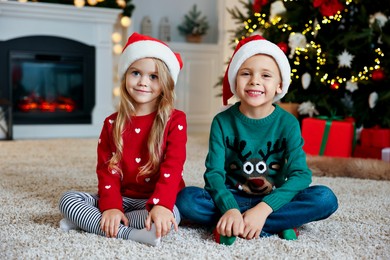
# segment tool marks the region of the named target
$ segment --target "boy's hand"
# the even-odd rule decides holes
[[[100,227],[105,233],[107,237],[115,238],[117,235],[120,223],[123,222],[124,225],[127,226],[129,225],[129,222],[127,218],[122,211],[121,211],[117,209],[110,209],[108,210],[107,210],[102,213],[102,217]]]
[[[244,232],[243,230],[242,237],[248,239],[258,238],[267,218],[272,212],[272,208],[267,205],[266,203],[262,202],[261,203],[243,213],[243,221],[245,225]]]
[[[151,229],[151,224],[154,223],[156,228],[156,237],[159,238],[168,234],[171,229],[172,223],[174,226],[175,231],[178,231],[178,225],[176,221],[172,212],[168,209],[162,206],[156,205],[155,204],[149,213],[145,223],[146,229],[149,230]]]
[[[221,217],[217,224],[216,229],[217,231],[220,235],[229,237],[233,236],[237,236],[241,235],[244,231],[244,223],[243,218],[240,211],[237,209],[230,209]]]

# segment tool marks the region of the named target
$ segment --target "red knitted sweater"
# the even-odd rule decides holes
[[[113,140],[113,123],[117,116],[116,112],[105,119],[104,124],[99,140],[97,151],[98,158],[97,163],[98,188],[99,200],[99,208],[101,212],[110,209],[118,209],[123,211],[122,202],[122,196],[133,198],[148,199],[146,205],[148,211],[155,205],[160,205],[172,210],[175,203],[177,194],[185,185],[182,176],[184,164],[186,157],[187,128],[185,112],[174,110],[164,132],[163,153],[163,160],[157,173],[153,175],[149,175],[137,176],[140,167],[146,164],[149,158],[148,153],[147,142],[156,112],[143,116],[138,116],[132,117],[130,122],[126,126],[123,135],[123,151],[122,160],[120,164],[123,174],[123,178],[116,172],[111,172],[108,168],[108,162],[116,150]]]

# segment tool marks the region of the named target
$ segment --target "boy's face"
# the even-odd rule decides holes
[[[244,113],[243,109],[253,111],[253,109],[260,108],[267,115],[273,107],[272,106],[273,100],[276,94],[282,93],[282,81],[279,69],[277,64],[273,58],[267,55],[259,54],[249,58],[243,63],[238,71],[236,78],[236,94],[241,102],[240,110]]]

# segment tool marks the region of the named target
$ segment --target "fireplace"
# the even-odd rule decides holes
[[[13,125],[34,124],[92,124],[92,110],[95,104],[95,47],[86,45],[77,41],[59,37],[47,36],[28,36],[0,42],[0,71],[4,72],[5,78],[0,83],[0,88],[6,90],[7,94],[13,105]]]
[[[115,111],[113,94],[114,76],[115,72],[111,38],[120,10],[116,9],[91,7],[77,8],[71,5],[32,2],[22,3],[15,1],[0,1],[0,71],[1,75],[0,90],[0,98],[6,98],[12,101],[13,111],[13,139],[92,137],[98,137],[104,120],[107,116]],[[4,62],[9,62],[9,67],[4,69]],[[17,88],[20,84],[24,88]]]

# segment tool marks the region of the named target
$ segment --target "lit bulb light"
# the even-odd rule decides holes
[[[115,97],[119,97],[120,95],[120,88],[121,87],[117,86],[113,88],[113,94]]]
[[[120,6],[122,8],[126,7],[126,1],[122,0],[117,0],[116,2],[118,6]]]
[[[278,22],[279,24],[279,22],[282,18],[280,16],[276,16],[272,18],[270,22],[274,25],[276,25]]]
[[[122,39],[122,37],[120,33],[118,32],[114,32],[112,35],[112,39],[113,43],[120,43]]]
[[[74,4],[77,8],[81,8],[85,6],[85,1],[83,0],[74,0]]]
[[[113,50],[114,54],[118,55],[121,54],[122,50],[122,45],[120,44],[116,44],[113,46]]]
[[[92,6],[96,5],[98,3],[97,0],[87,0],[87,3]]]
[[[131,21],[130,17],[126,16],[122,16],[121,21],[121,25],[124,27],[129,27],[131,25]]]

